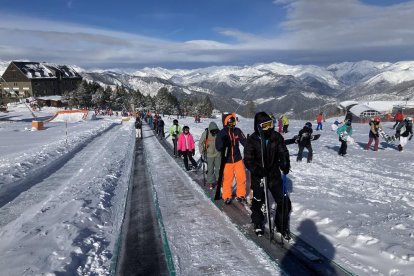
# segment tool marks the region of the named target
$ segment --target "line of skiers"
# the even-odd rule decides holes
[[[275,228],[285,239],[290,239],[289,216],[291,209],[291,203],[289,197],[283,188],[282,174],[287,175],[290,170],[289,152],[284,142],[283,136],[274,130],[274,121],[266,112],[260,112],[255,115],[254,126],[255,132],[246,138],[243,132],[237,126],[236,113],[224,114],[222,118],[223,128],[219,129],[216,123],[211,122],[208,127],[202,134],[198,145],[207,163],[207,173],[206,182],[212,189],[216,187],[220,177],[222,178],[222,192],[221,197],[225,204],[231,204],[233,199],[232,194],[233,181],[236,181],[236,200],[242,203],[246,201],[246,167],[251,174],[251,187],[253,194],[251,209],[252,213],[251,217],[254,224],[255,233],[260,236],[264,233],[265,216],[262,208],[265,201],[265,189],[270,191],[276,204]],[[170,134],[173,140],[174,148],[174,155],[183,155],[186,169],[190,169],[187,158],[189,158],[193,166],[195,166],[194,153],[194,139],[190,132],[188,126],[184,126],[181,132],[178,120],[174,120],[170,130]],[[240,150],[240,143],[244,148],[244,160]],[[262,182],[263,177],[267,179],[267,186]]]

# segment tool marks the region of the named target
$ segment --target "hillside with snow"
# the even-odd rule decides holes
[[[80,74],[89,81],[95,81],[104,86],[111,86],[122,85],[130,89],[137,90],[146,95],[154,96],[160,88],[165,87],[179,98],[210,96],[215,108],[221,110],[235,110],[244,115],[247,111],[245,104],[250,101],[255,102],[257,110],[262,109],[278,113],[290,112],[294,117],[300,118],[313,117],[315,112],[322,109],[328,114],[337,114],[337,100],[414,100],[414,61],[403,61],[394,63],[384,62],[361,61],[359,62],[346,62],[334,64],[327,66],[303,65],[290,65],[278,63],[260,64],[248,66],[219,66],[194,69],[169,69],[157,67],[126,71],[121,69],[104,70],[104,69],[89,70],[76,67]],[[5,70],[7,62],[1,62],[0,69]]]
[[[121,117],[100,116],[96,119],[69,123],[49,122],[42,131],[31,131],[32,114],[24,106],[10,108],[10,113],[0,113],[0,264],[3,275],[108,275],[113,273],[118,251],[124,212],[134,161],[135,138],[133,121],[122,121]],[[337,134],[329,129],[330,119],[324,126],[320,139],[312,143],[314,154],[312,163],[296,162],[298,145],[288,145],[293,170],[289,174],[288,190],[292,200],[291,231],[314,246],[318,251],[357,275],[411,275],[414,268],[414,219],[412,211],[414,204],[414,181],[412,173],[414,141],[410,141],[402,152],[397,151],[395,144],[388,144],[381,140],[379,151],[363,151],[368,139],[369,125],[353,123],[355,143],[349,145],[346,157],[338,156],[339,143]],[[158,139],[146,124],[142,143],[147,167],[140,167],[140,172],[149,171],[166,237],[170,246],[172,264],[179,275],[284,275],[284,266],[272,260],[219,210],[182,167],[182,160],[173,158],[159,143]],[[179,119],[180,125],[188,125],[197,143],[210,120],[203,119],[198,125],[189,117]],[[247,134],[253,133],[253,120],[240,117],[239,127]],[[290,138],[301,129],[305,121],[292,120],[286,138]],[[51,109],[34,112],[41,119],[52,115]],[[392,123],[384,123],[385,132],[392,134]],[[174,118],[165,116],[166,126],[170,126]],[[196,147],[195,159],[201,155]],[[247,225],[245,231],[254,231]],[[199,172],[189,172],[200,177]],[[221,127],[220,119],[215,122]],[[173,145],[168,137],[167,144]]]

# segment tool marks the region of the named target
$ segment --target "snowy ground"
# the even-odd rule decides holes
[[[133,127],[132,122],[121,124],[121,118],[103,118],[99,120],[68,124],[68,139],[64,123],[47,123],[45,131],[30,131],[30,114],[22,109],[9,113],[0,113],[0,266],[4,275],[31,275],[75,271],[81,275],[104,275],[109,274],[117,242],[131,169],[134,146]],[[314,163],[296,163],[297,146],[289,146],[292,164],[290,195],[293,203],[292,230],[329,256],[359,275],[411,275],[414,270],[414,178],[412,174],[414,167],[414,141],[410,141],[403,153],[382,143],[378,152],[365,152],[362,147],[368,141],[368,125],[354,124],[356,144],[349,146],[347,157],[337,156],[339,145],[337,137],[326,124],[320,140],[314,142]],[[187,193],[201,202],[205,211],[199,213],[200,221],[194,226],[198,232],[209,223],[201,218],[215,212],[215,206],[204,201],[195,185],[190,183],[185,187]],[[197,141],[210,120],[203,120],[201,124],[196,124],[190,118],[179,120],[181,124],[188,124]],[[174,212],[164,212],[166,230],[179,240],[182,226],[172,224]],[[273,268],[247,240],[242,245],[268,268]],[[185,250],[177,249],[175,258],[186,266],[193,256],[185,255]],[[239,125],[246,134],[253,131],[253,121],[241,118]],[[286,137],[290,138],[299,131],[304,122],[294,120]],[[179,169],[171,161],[171,166],[161,168],[166,175]],[[149,145],[144,138],[149,156],[156,145],[155,141]],[[161,184],[163,174],[154,173],[153,177],[159,177],[155,185]],[[153,157],[149,162],[161,162],[156,158],[170,158],[162,155]],[[170,126],[173,118],[165,117],[166,127]],[[176,215],[184,218],[187,213],[185,208]],[[50,116],[53,112],[35,114],[41,117]],[[385,123],[385,129],[391,133],[390,124]],[[181,273],[191,272],[185,266]],[[200,241],[192,240],[194,246]],[[166,204],[166,208],[177,208]],[[228,224],[229,232],[234,231]],[[151,169],[157,169],[155,164]]]

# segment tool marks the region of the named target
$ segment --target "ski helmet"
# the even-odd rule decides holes
[[[374,120],[374,122],[379,123],[380,122],[380,118],[379,117],[375,117]]]
[[[176,119],[174,119],[173,122],[174,125],[178,125],[178,120]]]
[[[187,130],[188,131],[189,131],[189,127],[187,126],[185,126],[182,128],[183,132]]]
[[[346,120],[345,123],[346,125],[351,126],[351,122],[352,124],[351,120]]]
[[[406,118],[407,121],[412,121],[412,117],[409,116],[407,117]]]
[[[311,122],[307,122],[306,124],[305,122],[305,127],[306,127],[310,129],[312,128],[312,123]]]

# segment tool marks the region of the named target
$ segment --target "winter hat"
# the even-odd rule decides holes
[[[185,126],[182,128],[183,132],[186,130],[190,131],[188,130],[191,129],[187,126]]]
[[[173,122],[174,125],[178,125],[178,120],[176,119],[174,119]]]
[[[306,124],[305,122],[305,127],[310,128],[311,130],[312,126],[312,123],[311,122],[307,122]]]
[[[257,112],[254,118],[254,129],[257,134],[259,134],[258,125],[265,122],[270,121],[272,120],[269,115],[265,112]]]
[[[216,123],[214,122],[210,122],[208,129],[210,131],[218,129],[217,130],[219,129]]]

